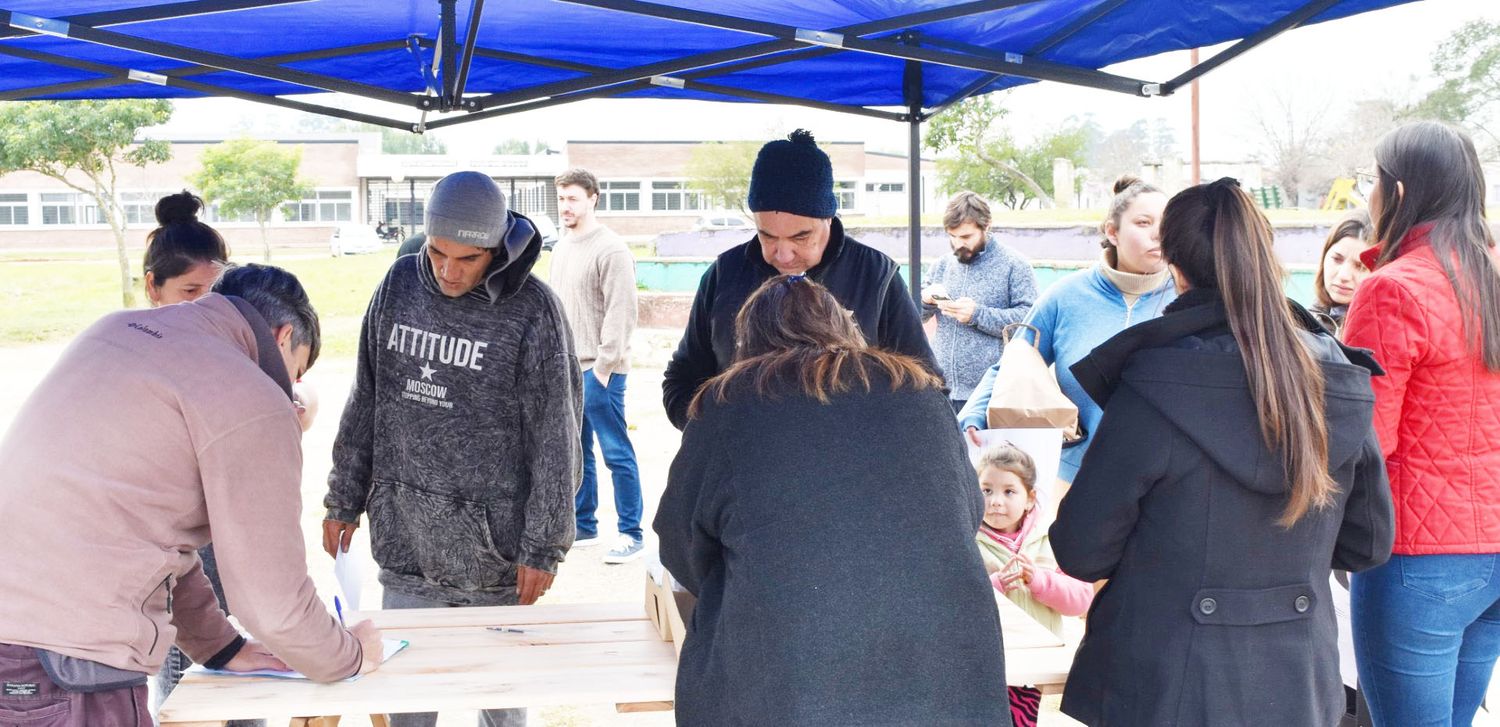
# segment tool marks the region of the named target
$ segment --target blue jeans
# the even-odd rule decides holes
[[[598,503],[598,485],[597,468],[594,456],[594,441],[596,434],[605,463],[610,470],[618,519],[618,531],[640,541],[644,535],[640,523],[643,506],[638,467],[633,446],[629,438],[624,413],[626,374],[611,374],[608,387],[603,386],[590,369],[583,372],[584,386],[584,414],[582,426],[583,478],[575,499],[577,535],[581,538],[595,536],[599,530],[595,514]]]
[[[1383,566],[1351,576],[1351,609],[1354,641],[1361,689],[1367,699],[1376,727],[1444,727],[1469,725],[1484,698],[1500,648],[1500,558],[1493,554],[1466,555],[1395,555]]]

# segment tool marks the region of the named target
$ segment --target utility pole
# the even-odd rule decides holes
[[[1200,101],[1200,87],[1198,78],[1194,78],[1191,83],[1190,103],[1191,109],[1191,185],[1201,184],[1200,127],[1199,107]],[[1190,64],[1195,67],[1199,64],[1199,51],[1196,47],[1190,51]]]

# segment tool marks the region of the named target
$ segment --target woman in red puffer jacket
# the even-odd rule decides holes
[[[1468,725],[1484,697],[1500,647],[1500,393],[1500,264],[1485,218],[1485,183],[1473,142],[1464,132],[1436,122],[1405,125],[1383,137],[1375,152],[1377,182],[1370,203],[1377,243],[1364,256],[1373,273],[1358,291],[1346,319],[1345,343],[1372,350],[1387,375],[1374,378],[1376,427],[1386,461],[1396,513],[1395,553],[1387,564],[1352,577],[1353,630],[1360,680],[1377,726]]]

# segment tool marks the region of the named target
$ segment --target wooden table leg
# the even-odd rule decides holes
[[[617,713],[657,712],[660,711],[670,711],[674,709],[674,702],[670,701],[658,701],[654,702],[616,703]]]
[[[293,718],[290,723],[289,727],[338,727],[341,720],[341,716],[323,716],[319,717],[305,717]]]
[[[369,717],[373,727],[389,727],[390,724],[388,716],[384,714],[371,714]]]

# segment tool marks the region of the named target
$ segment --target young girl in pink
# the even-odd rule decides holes
[[[993,585],[1043,626],[1062,637],[1063,616],[1079,616],[1086,612],[1094,594],[1092,585],[1066,575],[1058,568],[1048,540],[1049,519],[1039,507],[1035,491],[1036,469],[1032,457],[1014,445],[1004,443],[985,450],[976,466],[986,505],[985,515],[977,539]],[[1040,692],[1031,687],[1011,687],[1009,691],[1012,719],[1016,727],[1036,726]]]

